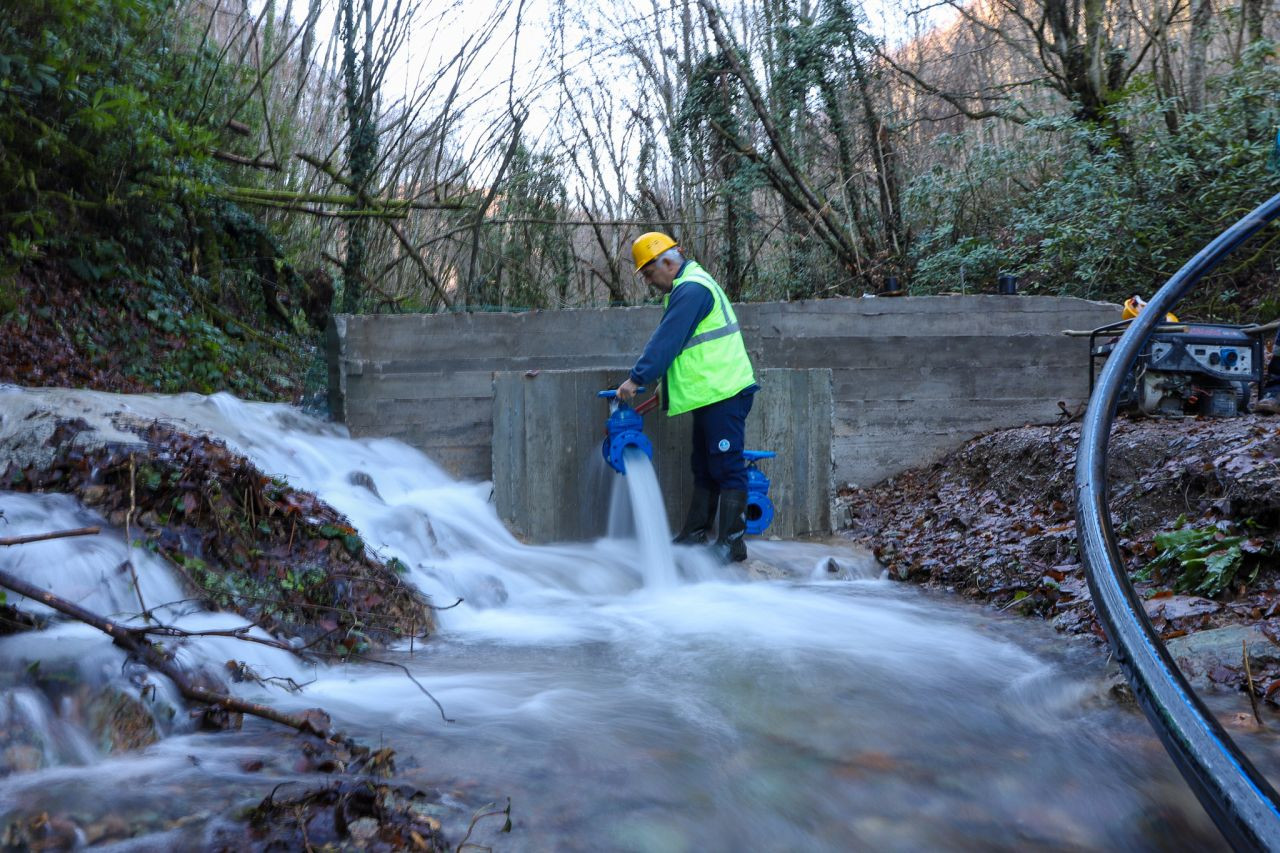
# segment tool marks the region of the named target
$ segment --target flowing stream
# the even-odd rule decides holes
[[[301,694],[240,685],[245,696],[289,709],[323,706],[343,732],[372,745],[391,745],[405,780],[444,792],[443,823],[456,844],[483,803],[512,804],[513,833],[500,834],[501,819],[479,822],[471,840],[501,850],[1008,850],[1217,849],[1222,844],[1139,713],[1110,699],[1102,654],[1090,645],[1056,636],[1046,626],[886,581],[872,558],[841,543],[749,541],[750,554],[788,578],[747,581],[741,567],[721,569],[699,549],[672,548],[648,460],[628,459],[630,478],[618,478],[610,536],[593,543],[532,547],[513,539],[493,512],[489,483],[457,483],[422,454],[394,440],[350,440],[343,430],[283,406],[243,402],[230,396],[125,397],[77,392],[78,405],[194,424],[250,456],[263,471],[319,494],[351,519],[370,547],[409,566],[409,578],[443,608],[438,637],[384,656],[405,666],[442,704],[452,723],[398,670],[367,664],[304,666],[281,651],[218,637],[191,642],[180,653],[189,660],[249,662],[259,673],[307,683]],[[8,687],[0,704],[0,728],[27,730],[27,767],[0,780],[3,819],[46,811],[89,821],[108,815],[151,816],[158,829],[120,849],[201,848],[227,814],[300,777],[278,747],[278,729],[249,719],[241,733],[193,734],[181,713],[167,724],[169,736],[139,753],[104,755],[67,708],[28,688]],[[103,536],[0,549],[0,565],[105,614],[136,612],[137,593],[119,567],[128,554],[123,531],[107,527]],[[0,639],[0,669],[73,666],[84,679],[112,680],[126,690],[140,681],[106,640],[80,624]],[[66,496],[0,493],[4,536],[104,522]],[[141,593],[150,605],[183,599],[178,582],[163,562],[135,549]],[[241,620],[174,604],[168,616],[191,627],[230,627]],[[0,413],[27,394],[69,394],[0,388]],[[149,702],[177,704],[161,690]],[[0,439],[18,427],[0,420]]]

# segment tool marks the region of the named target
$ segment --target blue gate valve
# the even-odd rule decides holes
[[[628,447],[636,447],[652,459],[653,453],[652,444],[642,431],[643,423],[641,415],[625,402],[617,401],[616,407],[609,417],[606,424],[606,436],[602,444],[601,451],[606,462],[616,471],[626,475],[624,453]],[[598,391],[597,397],[616,400],[616,390]],[[636,390],[643,393],[645,388],[641,387]]]
[[[747,503],[745,514],[747,522],[746,533],[753,535],[762,534],[771,524],[774,514],[774,507],[768,495],[770,481],[756,464],[759,460],[776,457],[776,451],[765,451],[743,450],[743,457],[748,462],[747,475]]]

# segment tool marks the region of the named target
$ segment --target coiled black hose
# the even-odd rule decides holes
[[[1118,393],[1152,330],[1204,274],[1255,233],[1280,216],[1280,197],[1278,193],[1221,234],[1171,277],[1126,330],[1106,360],[1088,404],[1077,451],[1075,501],[1078,537],[1096,612],[1137,699],[1175,763],[1228,842],[1237,850],[1280,850],[1280,801],[1275,790],[1236,746],[1190,688],[1157,635],[1124,570],[1111,523],[1106,491],[1107,447]]]

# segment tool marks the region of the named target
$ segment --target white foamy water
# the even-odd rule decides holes
[[[511,537],[493,511],[488,483],[458,483],[420,453],[394,440],[357,439],[284,406],[242,402],[230,396],[130,397],[0,389],[0,448],[18,431],[32,400],[179,421],[220,436],[271,475],[317,493],[349,517],[373,551],[409,565],[409,579],[441,605],[439,637],[386,657],[409,668],[457,722],[445,723],[433,704],[401,672],[368,664],[306,667],[270,649],[213,637],[182,650],[185,662],[247,660],[264,675],[288,676],[308,686],[297,696],[241,684],[246,696],[289,709],[323,705],[346,733],[395,748],[406,780],[442,791],[457,810],[441,816],[455,844],[465,832],[474,807],[511,796],[514,833],[497,834],[498,822],[481,823],[471,841],[504,850],[1158,849],[1217,840],[1141,717],[1109,702],[1095,650],[1061,642],[1044,627],[883,581],[872,558],[839,544],[748,541],[753,558],[777,567],[788,580],[748,583],[738,569],[717,567],[701,549],[673,547],[651,466],[633,458],[615,486],[615,506],[630,506],[599,542],[533,547]],[[58,765],[0,780],[0,803],[9,815],[45,809],[223,811],[296,775],[256,722],[241,734],[187,734],[178,720],[167,739],[136,756],[104,757],[63,730],[52,747]],[[119,615],[135,611],[120,531],[109,530],[98,540],[0,550],[0,565]],[[81,625],[0,639],[0,659],[15,671],[57,648],[99,677],[128,681],[120,654]],[[64,497],[0,494],[7,535],[102,522]],[[49,699],[18,686],[8,689],[9,717],[78,730]],[[181,599],[176,580],[162,563],[137,557],[144,597]],[[200,847],[212,821],[192,821],[164,844]],[[195,613],[187,603],[173,612],[194,624],[233,624],[232,615]],[[245,758],[265,758],[268,768],[255,776],[242,770]]]
[[[641,565],[643,582],[646,587],[661,588],[674,586],[678,579],[670,529],[662,496],[651,459],[640,448],[628,447],[624,450],[625,480],[629,502],[630,515],[633,519]]]

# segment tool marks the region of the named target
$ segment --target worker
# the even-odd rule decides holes
[[[746,420],[758,387],[735,313],[724,291],[702,266],[686,257],[682,248],[667,234],[649,231],[633,241],[632,251],[635,268],[647,284],[664,294],[664,315],[628,377],[617,389],[617,399],[630,402],[640,386],[651,386],[663,379],[662,399],[669,416],[693,412],[691,466],[695,485],[686,519],[674,541],[678,544],[696,544],[707,541],[718,509],[718,528],[712,549],[724,563],[746,560],[747,467],[743,456]]]
[[[1261,385],[1259,398],[1253,405],[1253,412],[1262,414],[1273,415],[1280,414],[1280,330],[1277,331],[1272,348],[1272,354],[1267,366]],[[1280,150],[1280,139],[1277,145]]]

